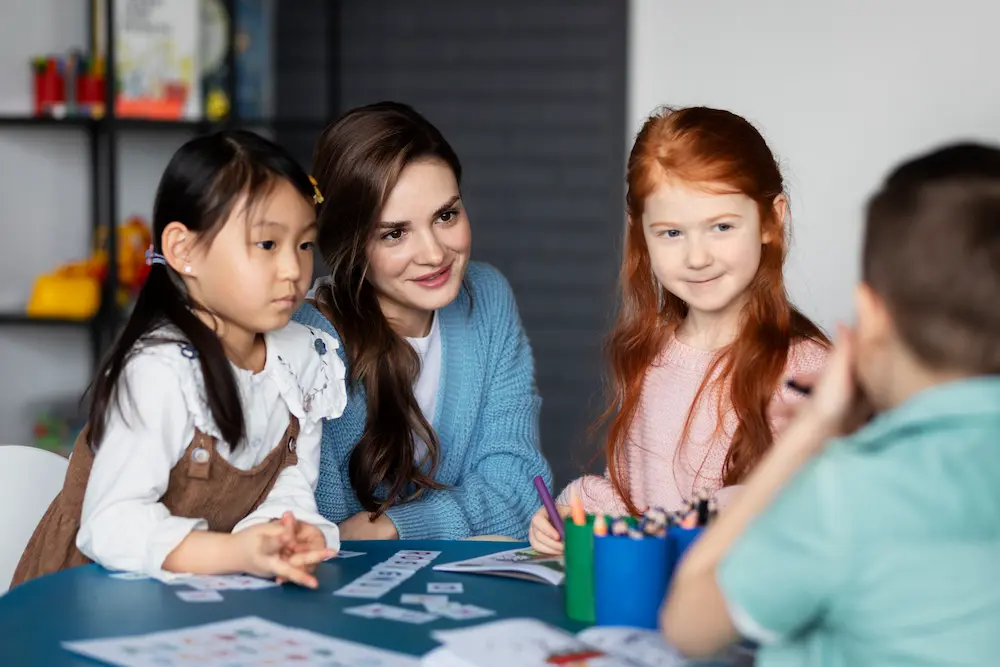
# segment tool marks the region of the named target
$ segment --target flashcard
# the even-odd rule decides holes
[[[418,570],[424,567],[430,561],[424,561],[417,559],[402,559],[392,558],[379,565],[382,566],[386,566],[414,570]]]
[[[223,596],[216,590],[196,590],[192,591],[176,591],[177,597],[186,602],[218,602],[223,600]]]
[[[362,577],[379,577],[387,579],[398,580],[408,579],[417,573],[413,570],[385,567],[377,565]]]
[[[446,596],[435,596],[431,595],[425,597],[430,598],[435,598],[440,597],[440,600],[428,600],[423,603],[424,608],[431,613],[438,613],[438,610],[454,605],[460,605],[460,603],[450,602]]]
[[[373,566],[372,571],[381,570],[394,570],[406,572],[414,574],[421,569],[421,566],[408,562],[399,563],[392,561],[386,561]]]
[[[191,575],[177,582],[180,585],[186,585],[197,590],[256,590],[277,587],[278,585],[275,581],[247,575]]]
[[[431,603],[448,603],[448,597],[444,595],[409,594],[403,594],[400,600],[401,604],[410,604],[425,605]]]
[[[381,597],[390,590],[392,586],[387,587],[383,586],[370,586],[360,585],[355,582],[351,583],[333,592],[333,596],[368,599],[376,599]]]
[[[446,608],[436,609],[434,613],[455,620],[468,620],[487,617],[495,615],[495,611],[472,605],[460,605],[456,607],[450,606]]]
[[[368,618],[376,618],[392,620],[415,624],[421,624],[438,619],[437,615],[377,603],[344,609],[345,613]]]
[[[109,575],[112,578],[123,580],[142,580],[151,579],[148,575],[138,572],[116,572]]]
[[[356,557],[366,555],[366,552],[343,551],[339,551],[335,558],[340,559],[344,559]]]
[[[421,624],[436,620],[439,618],[436,614],[406,609],[402,609],[401,613],[389,618],[402,622],[414,624]]]
[[[433,560],[442,553],[438,551],[404,550],[400,550],[394,555],[399,556],[416,556],[424,558],[427,560]]]
[[[243,667],[266,665],[311,665],[383,667],[419,667],[419,658],[335,638],[313,632],[287,627],[256,617],[247,617],[228,621],[137,636],[68,642],[61,644],[64,648],[77,654],[122,667],[179,667],[183,665],[236,665]]]
[[[387,605],[379,603],[375,603],[356,607],[346,608],[343,611],[348,614],[359,616],[366,618],[383,618],[386,614],[386,610],[392,608]]]
[[[460,594],[464,592],[464,587],[462,583],[454,582],[431,582],[427,584],[427,593],[443,593]]]
[[[406,550],[400,550],[389,559],[376,565],[368,572],[334,592],[336,596],[366,599],[377,599],[407,579],[415,575],[417,571],[431,563],[441,553],[436,551]]]

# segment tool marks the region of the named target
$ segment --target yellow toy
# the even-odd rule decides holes
[[[101,298],[101,286],[108,273],[106,242],[107,236],[106,228],[102,227],[98,235],[97,249],[89,259],[63,265],[51,272],[37,278],[27,308],[27,313],[30,317],[86,320],[95,316],[99,310]],[[119,307],[127,305],[145,281],[149,268],[145,263],[144,253],[152,241],[149,228],[141,217],[133,216],[120,226],[118,233],[117,262],[119,290],[116,296]]]

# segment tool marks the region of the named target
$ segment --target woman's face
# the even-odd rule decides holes
[[[468,261],[471,244],[470,224],[460,198],[459,188],[453,170],[441,159],[429,158],[415,161],[405,166],[382,211],[376,230],[366,249],[368,264],[366,278],[375,288],[383,313],[396,331],[404,336],[418,337],[428,334],[432,312],[451,303],[458,295]]]

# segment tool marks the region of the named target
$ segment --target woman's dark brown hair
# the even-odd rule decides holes
[[[374,287],[365,278],[368,266],[366,247],[376,232],[381,212],[404,167],[415,160],[435,158],[447,164],[461,183],[461,167],[457,156],[438,129],[408,105],[391,102],[382,102],[350,110],[321,134],[313,156],[313,174],[325,199],[318,212],[318,247],[332,275],[316,292],[317,305],[334,326],[344,345],[352,391],[363,386],[367,403],[366,426],[350,457],[349,478],[358,500],[367,511],[380,515],[396,502],[412,498],[429,488],[442,488],[432,477],[441,453],[437,436],[418,406],[412,387],[419,370],[419,357],[409,344],[393,330],[381,310]],[[414,433],[428,445],[423,465],[415,461]]]

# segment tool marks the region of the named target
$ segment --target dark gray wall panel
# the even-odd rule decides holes
[[[591,461],[599,443],[585,441],[586,429],[601,409],[602,340],[611,318],[622,228],[625,147],[626,45],[627,3],[617,0],[499,0],[491,3],[459,0],[347,0],[337,3],[314,0],[283,0],[279,6],[279,109],[282,116],[326,115],[328,119],[347,108],[388,98],[409,103],[440,127],[462,159],[465,172],[463,192],[473,225],[473,257],[500,267],[512,284],[535,353],[539,388],[543,397],[542,446],[561,486]],[[307,163],[318,127],[299,126],[279,128],[279,138]],[[317,31],[337,35],[323,50],[315,47]]]

